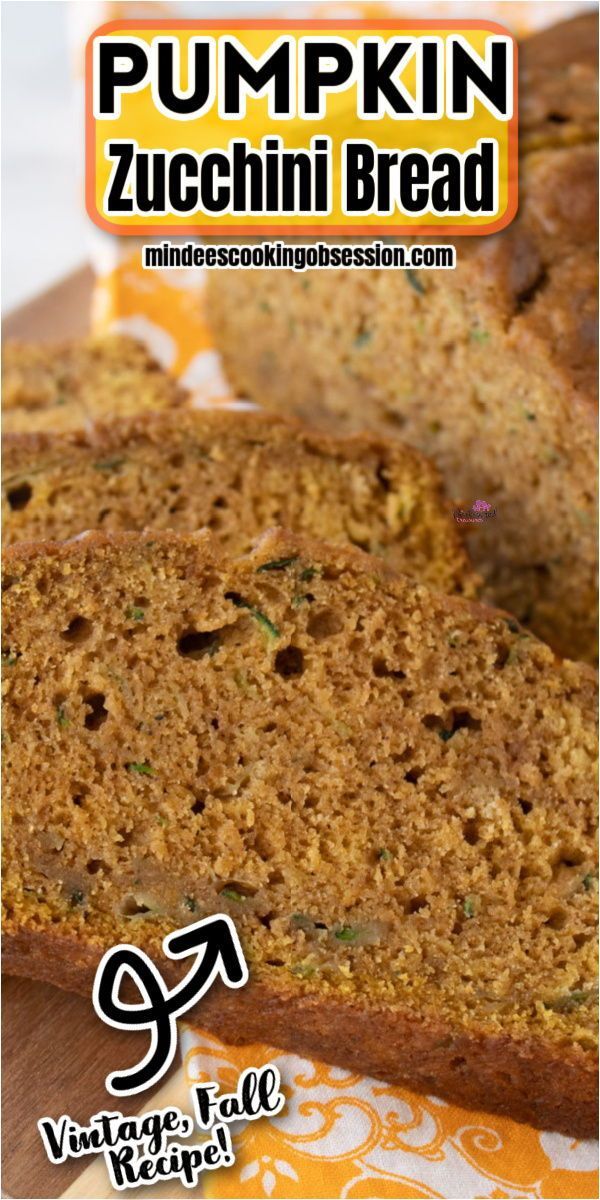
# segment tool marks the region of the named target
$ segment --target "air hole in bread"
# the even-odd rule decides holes
[[[564,928],[567,918],[567,914],[565,910],[561,908],[557,908],[550,913],[544,924],[550,928],[558,931]]]
[[[193,803],[191,807],[191,811],[196,815],[200,815],[204,812],[205,808],[205,802],[200,798],[196,798]]]
[[[129,895],[124,898],[121,907],[121,912],[123,916],[130,916],[143,915],[152,911],[148,906],[142,903],[139,903],[133,895]]]
[[[505,644],[499,644],[497,650],[496,656],[494,664],[497,669],[502,669],[507,663],[510,653],[510,648]]]
[[[387,473],[387,469],[383,463],[380,463],[376,470],[376,479],[386,493],[390,491],[390,482]]]
[[[466,729],[473,731],[481,731],[481,720],[472,716],[467,710],[456,709],[449,712],[445,717],[441,717],[437,714],[428,714],[422,718],[422,724],[427,728],[437,733],[441,740],[445,742],[451,739],[459,730]]]
[[[581,866],[586,860],[586,855],[582,852],[574,848],[563,851],[563,857],[559,860],[558,865],[559,866],[570,868]]]
[[[189,630],[180,637],[177,644],[177,650],[180,655],[197,661],[207,656],[212,657],[219,648],[219,637],[217,631],[206,632],[194,630]]]
[[[396,678],[401,680],[406,678],[406,674],[402,670],[390,668],[386,662],[380,658],[373,659],[373,673],[378,678],[390,677],[391,678]]]
[[[27,482],[23,482],[7,491],[7,498],[9,506],[13,511],[19,511],[25,509],[31,498],[33,493],[31,485]]]
[[[275,659],[275,671],[284,678],[289,678],[299,676],[304,672],[304,657],[302,651],[297,647],[290,645],[277,652]]]
[[[428,905],[427,899],[423,896],[414,896],[408,901],[405,910],[409,914],[416,914]]]
[[[95,875],[100,871],[110,874],[111,869],[102,859],[92,859],[87,862],[86,868],[89,874]]]
[[[404,777],[405,781],[411,784],[417,784],[422,774],[422,770],[416,767],[412,768],[406,772]]]
[[[479,840],[479,830],[477,822],[474,820],[469,820],[465,822],[463,829],[463,836],[465,841],[470,845],[475,845]]]
[[[407,420],[406,416],[389,408],[383,408],[383,419],[389,424],[397,428],[401,428],[406,425]]]
[[[535,299],[538,294],[544,287],[548,281],[548,273],[544,265],[540,264],[539,268],[535,276],[527,287],[517,294],[515,300],[515,310],[517,314],[522,313]]]
[[[90,730],[98,730],[106,720],[109,714],[105,706],[106,696],[101,693],[93,693],[85,697],[85,702],[90,710],[86,715],[84,723],[86,728]]]
[[[320,641],[337,634],[341,632],[343,628],[343,623],[340,617],[332,610],[328,609],[324,609],[319,612],[311,614],[307,623],[307,633],[316,640]]]
[[[93,630],[93,625],[91,621],[84,617],[80,616],[76,616],[70,622],[67,628],[63,631],[61,635],[63,639],[74,644],[80,644],[89,638]]]

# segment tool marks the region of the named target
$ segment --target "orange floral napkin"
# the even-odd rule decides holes
[[[337,1197],[355,1200],[436,1197],[506,1197],[581,1198],[598,1196],[597,1145],[538,1131],[506,1119],[461,1109],[432,1096],[421,1095],[261,1045],[227,1047],[209,1034],[188,1027],[182,1029],[182,1050],[187,1085],[215,1080],[224,1092],[234,1090],[240,1072],[272,1061],[279,1069],[287,1102],[279,1117],[231,1127],[236,1158],[235,1166],[205,1175],[203,1182],[204,1195],[215,1200],[247,1200],[293,1198],[315,1200]]]

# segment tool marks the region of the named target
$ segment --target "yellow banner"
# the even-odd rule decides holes
[[[516,47],[507,31],[492,22],[411,22],[410,27],[379,19],[371,21],[267,22],[119,21],[100,27],[89,40],[86,61],[87,115],[86,189],[88,213],[99,226],[118,234],[345,234],[436,233],[481,234],[500,229],[514,217],[517,205]]]

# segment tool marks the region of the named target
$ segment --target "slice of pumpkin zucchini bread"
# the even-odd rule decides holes
[[[208,526],[223,546],[236,554],[247,550],[262,531],[277,524],[335,542],[352,543],[386,558],[392,566],[445,592],[475,593],[476,581],[436,469],[417,451],[373,437],[334,438],[308,432],[295,424],[254,412],[193,411],[147,414],[76,434],[13,435],[4,439],[3,542],[67,539],[86,529],[121,530],[164,528],[189,532]]]
[[[127,336],[111,335],[50,344],[10,341],[3,347],[2,376],[2,426],[5,433],[14,431],[65,430],[88,427],[99,419],[114,414],[123,416],[147,409],[163,409],[183,405],[187,394],[157,363],[142,344]]]
[[[475,563],[487,582],[487,597],[511,612],[563,655],[594,662],[597,657],[598,605],[597,473],[598,283],[597,16],[588,14],[525,41],[521,58],[519,212],[507,229],[492,236],[458,238],[456,270],[266,270],[209,272],[209,310],[232,389],[265,407],[297,416],[335,432],[367,429],[417,445],[441,467],[450,493],[470,505],[481,497],[497,510],[497,518],[474,526],[469,545]]]
[[[92,534],[68,544],[22,545],[6,552],[4,588],[4,968],[84,992],[90,989],[96,964],[107,946],[130,941],[147,949],[171,981],[177,968],[160,955],[165,933],[210,913],[225,911],[235,920],[249,964],[250,984],[240,991],[212,990],[195,1015],[204,1026],[235,1042],[260,1040],[578,1137],[595,1136],[595,957],[596,873],[594,852],[595,676],[589,667],[562,661],[504,614],[428,590],[357,550],[273,533],[244,558],[227,558],[210,534]]]

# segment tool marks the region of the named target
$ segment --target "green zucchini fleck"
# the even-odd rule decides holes
[[[276,639],[280,637],[280,632],[276,625],[260,610],[235,593],[229,593],[225,596],[238,608],[246,609],[256,622],[260,625],[270,638]]]
[[[56,707],[56,720],[59,727],[63,728],[67,727],[70,723],[70,721],[66,714],[65,707],[61,705]]]
[[[484,343],[489,340],[490,336],[489,332],[483,329],[477,328],[471,328],[469,335],[470,340],[479,343]]]
[[[320,568],[314,567],[310,567],[303,568],[299,575],[300,582],[310,582],[314,577],[320,573]]]
[[[425,289],[419,278],[412,269],[406,268],[405,267],[404,272],[408,282],[415,292],[420,295],[425,295]]]
[[[224,888],[220,893],[221,896],[228,900],[236,902],[244,902],[248,898],[233,888]]]
[[[335,931],[335,935],[336,939],[345,942],[354,942],[358,936],[358,930],[351,926],[345,925]]]
[[[377,850],[377,856],[379,860],[384,861],[388,861],[392,860],[394,856],[392,852],[385,848]]]
[[[596,882],[596,876],[594,872],[590,872],[583,877],[582,884],[586,891],[590,891],[593,889]]]
[[[439,729],[438,734],[439,738],[444,742],[449,741],[455,734],[456,730],[452,729],[451,730],[443,729]]]
[[[291,924],[296,928],[308,933],[313,931],[317,928],[326,929],[327,927],[321,922],[317,922],[309,915],[302,912],[296,912],[291,915],[290,920]]]
[[[140,621],[144,620],[145,612],[141,607],[133,606],[125,610],[125,615],[126,619],[136,621]]]
[[[109,473],[117,469],[126,462],[126,458],[121,456],[122,457],[114,457],[92,463],[94,469],[103,472]]]
[[[473,918],[475,915],[475,902],[473,897],[468,896],[464,900],[462,905],[464,914],[467,919]]]
[[[126,770],[132,773],[149,776],[154,776],[156,773],[153,767],[148,762],[130,762],[125,764]]]
[[[84,899],[84,893],[80,890],[76,890],[71,893],[70,901],[71,899],[71,905],[75,907],[76,906],[82,904]]]
[[[18,655],[10,651],[2,652],[1,658],[2,660],[2,665],[11,667],[15,665],[18,659]]]
[[[556,1012],[571,1012],[587,1001],[593,995],[594,989],[590,988],[586,989],[575,989],[551,999],[543,1001],[544,1007]]]
[[[354,346],[357,348],[361,348],[366,345],[369,344],[373,336],[372,332],[368,330],[363,330],[358,333],[354,339]]]
[[[293,564],[297,561],[297,556],[293,556],[291,557],[286,557],[261,564],[257,569],[257,573],[283,570]]]
[[[193,896],[186,895],[184,898],[184,904],[187,909],[192,913],[196,911],[196,901]]]

